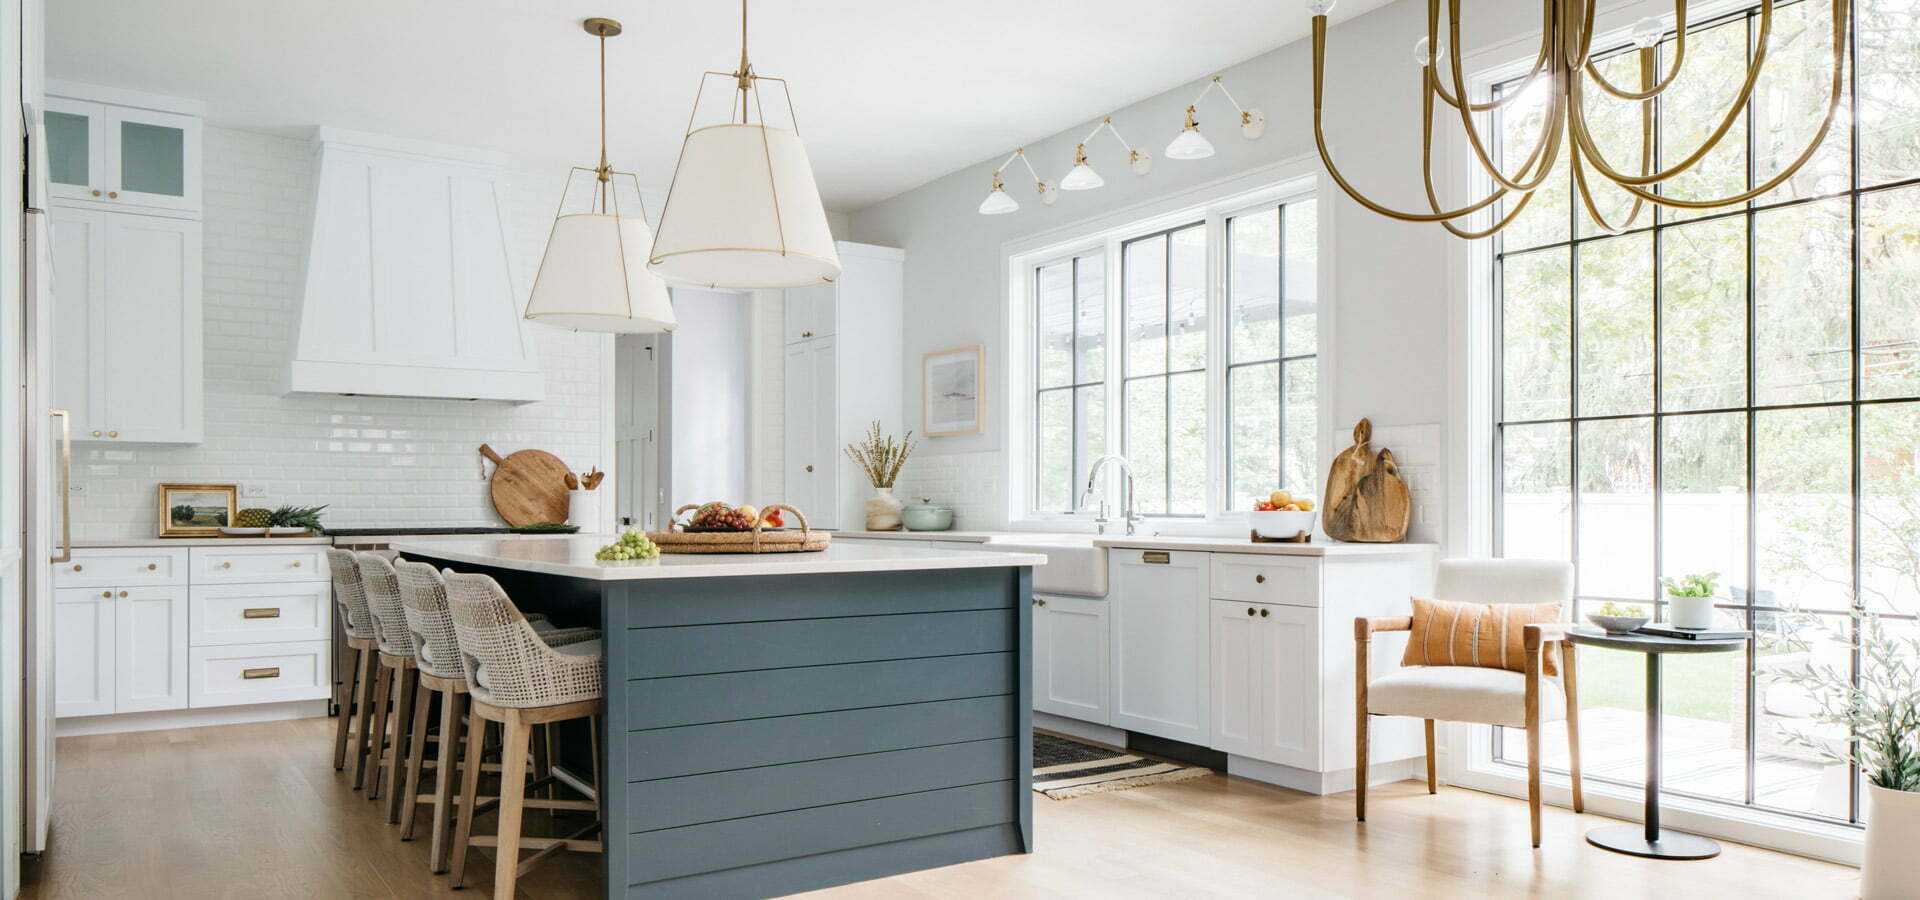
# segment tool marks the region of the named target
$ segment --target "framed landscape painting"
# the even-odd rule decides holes
[[[937,437],[982,433],[984,420],[983,367],[983,347],[975,346],[928,353],[923,356],[923,435]]]
[[[158,486],[158,502],[160,514],[159,537],[219,535],[222,528],[232,523],[237,503],[237,484],[173,484],[163,483]]]

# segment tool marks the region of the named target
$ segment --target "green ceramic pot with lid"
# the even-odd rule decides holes
[[[930,498],[922,498],[921,502],[904,506],[902,512],[902,518],[905,529],[909,531],[942,531],[951,529],[955,512],[949,507],[933,504]]]

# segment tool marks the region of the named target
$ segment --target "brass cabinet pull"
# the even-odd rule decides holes
[[[814,472],[814,467],[811,465],[807,465],[805,468],[805,472],[810,473]]]
[[[1254,579],[1256,583],[1265,583],[1266,579],[1265,574],[1256,574],[1255,579]]]
[[[146,565],[147,570],[152,571],[157,570],[157,563],[150,563]]]
[[[108,599],[112,599],[112,593],[109,589],[108,591],[103,591],[102,597]]]
[[[300,560],[294,560],[291,565],[296,568],[301,567],[302,563]]]
[[[1268,617],[1271,610],[1261,609],[1259,613],[1261,617]]]
[[[242,678],[248,680],[272,678],[279,677],[280,673],[279,667],[265,667],[261,668],[252,668],[244,669],[242,673]]]
[[[95,189],[90,191],[91,196],[98,197],[102,195],[102,191]]]
[[[1251,607],[1246,609],[1246,614],[1251,617],[1255,615],[1255,609]]]
[[[92,436],[97,438],[103,435],[103,431],[95,429],[91,433]]]
[[[801,335],[802,338],[810,338],[813,336],[813,332],[809,331],[803,331]]]
[[[281,614],[280,608],[247,608],[243,610],[243,618],[250,619],[279,618]]]
[[[107,196],[111,199],[117,199],[119,194],[115,191],[109,191]]]
[[[83,570],[83,565],[75,563],[72,567],[72,572],[79,572]]]
[[[112,438],[116,438],[119,436],[117,430],[108,432],[108,437]]]
[[[231,561],[221,562],[220,568],[225,569],[230,569],[232,565]]]
[[[119,598],[124,598],[128,597],[128,591],[123,590],[118,593]]]
[[[1047,605],[1047,601],[1037,597],[1032,599],[1032,605],[1043,607]]]
[[[1146,564],[1156,564],[1163,565],[1170,564],[1170,552],[1166,551],[1146,551],[1142,553],[1142,562]]]

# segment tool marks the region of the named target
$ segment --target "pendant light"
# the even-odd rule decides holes
[[[621,23],[607,18],[589,18],[582,26],[600,41],[600,158],[596,168],[572,167],[529,298],[525,317],[543,324],[581,331],[615,333],[669,333],[677,326],[666,284],[645,269],[652,241],[642,202],[637,204],[639,215],[623,215],[613,179],[617,175],[632,183],[636,202],[640,194],[637,178],[631,173],[614,171],[608,161],[606,147],[605,38],[621,34]],[[595,177],[587,213],[566,213],[567,195],[578,173],[591,172]]]
[[[755,74],[747,55],[747,6],[742,0],[740,64],[733,73],[707,72],[701,78],[702,89],[710,77],[730,78],[735,94],[727,122],[698,126],[700,95],[698,91],[649,263],[650,271],[672,282],[721,288],[776,289],[834,281],[842,271],[813,172],[798,130],[768,125],[763,111],[760,81],[778,82],[790,124],[795,122],[786,80]]]

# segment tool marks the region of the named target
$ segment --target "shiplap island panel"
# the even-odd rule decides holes
[[[394,544],[405,557],[495,577],[523,610],[545,612],[560,625],[598,624],[605,629],[607,660],[607,894],[614,897],[774,896],[1031,849],[1031,567],[1045,560],[1030,554],[841,545],[820,553],[666,556],[654,561],[601,563],[591,557],[602,536],[529,540],[488,539]]]

